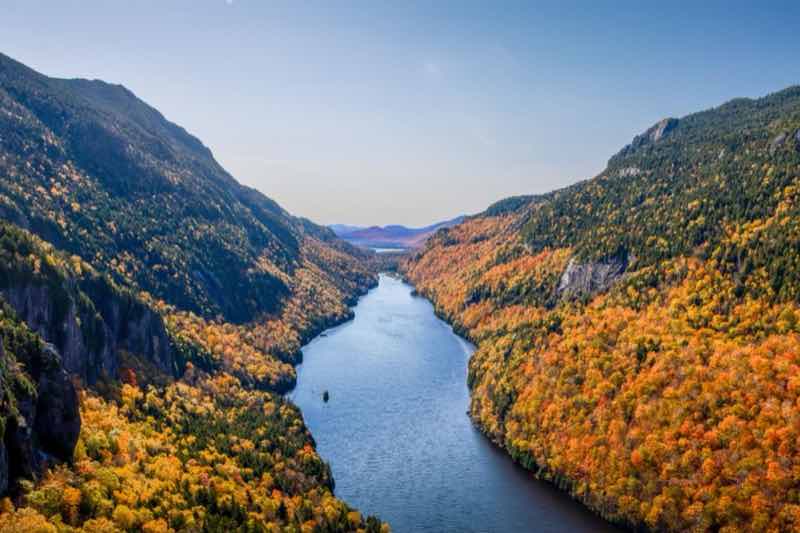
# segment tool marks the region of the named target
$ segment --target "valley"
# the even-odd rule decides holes
[[[756,99],[739,98],[685,117],[661,119],[613,155],[599,175],[547,193],[508,197],[480,212],[424,227],[319,225],[289,212],[256,189],[242,185],[221,166],[203,143],[124,87],[96,80],[50,78],[0,53],[0,531],[288,531],[614,531],[791,531],[800,529],[800,92],[797,85]]]
[[[289,396],[302,410],[306,423],[315,436],[318,452],[330,462],[338,496],[364,512],[385,518],[396,531],[477,532],[487,531],[598,532],[617,530],[548,483],[535,480],[478,431],[465,413],[469,406],[466,365],[475,347],[452,333],[452,329],[434,315],[432,305],[423,298],[412,295],[412,287],[393,276],[381,275],[378,286],[360,299],[354,310],[354,320],[332,329],[303,347],[304,361],[298,368],[298,385]],[[323,391],[329,391],[329,401],[321,401]]]

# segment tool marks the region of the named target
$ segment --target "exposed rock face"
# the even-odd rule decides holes
[[[161,317],[132,293],[118,287],[96,272],[53,268],[55,261],[34,241],[8,227],[0,227],[4,245],[0,263],[0,309],[3,319],[0,323],[0,343],[8,341],[0,352],[0,417],[6,422],[0,439],[0,494],[16,491],[18,478],[34,478],[53,462],[71,460],[80,430],[78,397],[72,379],[74,375],[90,386],[105,376],[116,379],[124,351],[147,360],[166,373],[176,375],[175,350]]]
[[[602,262],[595,262],[581,263],[572,257],[561,277],[557,292],[561,298],[573,298],[587,296],[607,290],[624,272],[627,267],[627,260],[619,259],[613,259]]]
[[[771,141],[769,145],[769,149],[772,154],[779,148],[783,145],[788,136],[785,132],[782,132]]]
[[[8,454],[7,449],[4,442],[0,442],[0,495],[7,493],[9,487]]]
[[[678,119],[672,118],[665,118],[649,129],[645,134],[651,142],[657,142],[678,125]]]
[[[0,494],[4,494],[7,492],[9,483],[8,462],[8,455],[7,448],[5,444],[5,433],[3,439],[0,443]],[[0,338],[0,361],[6,363],[6,358],[2,340]]]
[[[795,135],[795,147],[796,151],[800,152],[800,130],[798,130]]]
[[[71,299],[63,300],[64,295],[54,295],[51,287],[30,285],[5,288],[0,294],[15,310],[20,318],[27,323],[30,328],[38,333],[48,342],[52,343],[59,351],[64,368],[71,373],[79,375],[89,383],[93,383],[103,374],[112,375],[116,372],[115,359],[112,355],[111,347],[107,340],[110,336],[102,323],[98,324],[99,328],[91,328],[93,317],[80,317],[75,304]],[[98,335],[92,348],[88,346],[81,325],[88,328],[101,330],[91,332]],[[60,301],[66,308],[57,308],[56,303]]]
[[[52,345],[45,344],[37,356],[24,362],[25,369],[36,389],[33,393],[26,391],[16,391],[17,416],[10,416],[7,420],[0,451],[0,495],[14,488],[14,482],[21,477],[31,478],[41,473],[45,466],[54,461],[67,461],[71,459],[79,436],[81,424],[77,392],[67,373],[61,365],[60,357]],[[0,341],[0,358],[6,359],[5,352]]]
[[[609,166],[616,160],[630,155],[642,147],[656,143],[668,136],[679,124],[679,120],[675,118],[665,118],[660,121],[640,135],[637,135],[630,144],[625,147],[609,161]]]
[[[7,288],[0,293],[29,327],[55,346],[60,354],[63,367],[67,372],[80,376],[86,383],[93,384],[103,375],[116,377],[120,364],[119,351],[123,350],[145,357],[166,373],[173,373],[173,356],[171,344],[161,317],[137,300],[120,298],[100,281],[87,281],[84,288],[96,305],[100,318],[91,312],[95,309],[80,309],[74,299],[63,294],[55,295],[52,287],[31,284]]]
[[[630,166],[632,167],[627,167],[623,168],[618,171],[618,177],[634,177],[640,174],[641,172],[640,168],[635,166]]]
[[[50,363],[46,368],[42,369],[37,380],[37,390],[36,407],[33,426],[41,450],[61,461],[71,460],[80,431],[80,420],[78,396],[74,386],[66,371]],[[52,345],[46,345],[45,350],[49,352],[48,361],[56,361],[59,357]]]
[[[81,288],[93,301],[110,333],[110,343],[114,354],[121,349],[144,357],[165,373],[174,374],[175,368],[173,348],[166,330],[162,317],[141,302],[131,297],[115,293],[101,277],[81,281]]]

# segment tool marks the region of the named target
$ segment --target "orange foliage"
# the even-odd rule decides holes
[[[401,266],[405,274],[453,325],[479,345],[469,364],[471,415],[487,435],[506,448],[517,461],[572,493],[611,521],[662,530],[779,531],[800,529],[800,349],[800,309],[796,304],[738,294],[735,280],[719,271],[714,259],[679,258],[629,273],[609,291],[583,302],[552,298],[571,251],[565,249],[528,253],[512,229],[521,214],[473,219],[432,240],[425,251]],[[745,239],[763,229],[764,222],[730,231],[731,239]],[[746,280],[751,288],[768,287],[767,279],[756,272]],[[657,274],[657,284],[639,282]]]

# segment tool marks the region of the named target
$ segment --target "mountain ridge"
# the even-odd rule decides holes
[[[758,99],[736,99],[709,110],[656,123],[610,158],[607,168],[595,177],[543,195],[505,199],[454,227],[439,232],[401,264],[401,271],[455,329],[478,345],[469,365],[470,415],[478,427],[522,465],[566,491],[605,518],[631,528],[663,531],[794,530],[800,522],[791,480],[800,456],[794,440],[800,436],[789,410],[780,414],[770,406],[794,406],[800,402],[800,390],[794,386],[800,355],[800,87],[793,86]]]
[[[215,160],[203,144],[131,94],[127,89],[94,81],[50,79],[0,55],[0,84],[6,104],[19,110],[0,125],[4,145],[16,143],[23,153],[32,136],[17,138],[22,126],[32,128],[47,156],[31,153],[32,161],[22,161],[13,149],[3,158],[7,176],[23,173],[20,166],[32,163],[38,174],[37,184],[28,178],[29,187],[46,186],[44,196],[34,199],[19,189],[21,183],[0,182],[1,208],[4,217],[31,229],[51,242],[74,253],[91,251],[107,263],[122,251],[133,252],[133,264],[124,266],[137,285],[157,296],[166,296],[183,308],[210,316],[219,313],[240,323],[276,310],[289,291],[283,282],[268,269],[254,268],[261,248],[271,249],[271,260],[279,270],[292,274],[299,251],[299,243],[306,228],[321,236],[326,230],[290,216],[276,203],[255,190],[238,184]],[[178,219],[209,228],[215,235],[187,234]],[[227,260],[215,262],[197,246],[202,242]],[[242,301],[232,302],[228,295],[243,292],[254,295]],[[79,213],[81,201],[93,202],[94,211]],[[72,191],[70,184],[85,178],[89,184]],[[145,216],[158,223],[142,224],[141,208],[149,209]],[[164,268],[164,275],[155,274],[152,267]],[[46,193],[55,185],[58,198]],[[87,87],[92,87],[87,98],[80,92]],[[181,247],[178,258],[169,248]],[[127,106],[115,109],[121,100]]]
[[[415,248],[421,246],[427,238],[440,229],[452,226],[462,221],[466,217],[462,215],[448,220],[417,228],[413,228],[402,225],[394,224],[383,226],[373,226],[365,227],[340,224],[336,224],[329,226],[339,237],[355,245],[371,248]]]
[[[337,238],[331,230],[290,214],[261,192],[241,185],[215,161],[205,145],[122,86],[99,81],[52,79],[0,54],[0,286],[0,495],[7,496],[0,512],[0,530],[151,531],[321,527],[325,531],[387,531],[387,526],[373,517],[364,517],[333,495],[333,479],[297,409],[283,394],[294,386],[302,344],[322,330],[353,317],[349,305],[377,282],[368,253]]]

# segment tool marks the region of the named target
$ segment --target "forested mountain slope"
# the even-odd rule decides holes
[[[140,288],[183,309],[209,317],[220,315],[228,321],[243,322],[277,310],[291,291],[287,280],[301,264],[306,224],[290,216],[272,200],[239,184],[219,166],[205,146],[122,87],[98,81],[52,79],[39,74],[4,56],[0,56],[0,212],[5,218],[35,232],[59,248],[82,256],[94,264],[114,267],[110,271],[118,279],[135,283]],[[355,282],[345,276],[336,280],[344,284]],[[315,232],[324,235],[330,232],[318,227]]]
[[[614,156],[602,175],[547,195],[509,199],[430,239],[426,247],[401,267],[420,292],[433,300],[439,312],[479,345],[470,362],[471,414],[478,426],[522,464],[565,489],[610,520],[657,530],[800,530],[800,294],[800,88],[793,87],[757,100],[737,99],[709,111],[659,122]]]
[[[1,531],[196,531],[304,529],[330,531],[382,528],[375,518],[366,519],[333,496],[329,467],[318,456],[298,409],[280,395],[293,386],[301,343],[325,327],[348,318],[352,301],[377,281],[361,251],[337,239],[330,230],[291,215],[257,191],[239,185],[200,142],[123,88],[98,81],[52,79],[0,55],[0,359],[2,439],[0,454]]]

